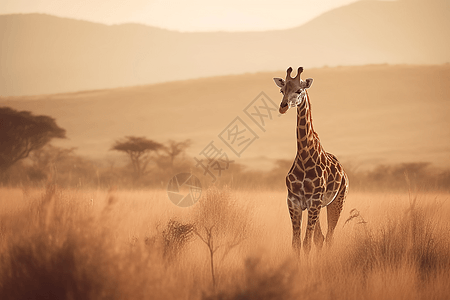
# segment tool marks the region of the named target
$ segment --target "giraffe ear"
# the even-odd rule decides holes
[[[273,78],[274,81],[277,86],[281,88],[284,87],[285,83],[285,81],[281,78]]]
[[[307,89],[311,87],[313,80],[312,78],[308,78],[304,81],[302,81],[302,87],[305,89]]]

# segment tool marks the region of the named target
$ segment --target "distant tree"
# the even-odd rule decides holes
[[[30,180],[35,181],[46,180],[51,173],[52,179],[56,181],[56,170],[60,173],[66,173],[75,166],[74,161],[76,157],[74,154],[75,147],[66,149],[48,144],[46,146],[40,149],[34,151],[30,154],[29,159],[32,163],[28,169],[28,176]]]
[[[163,148],[163,145],[154,141],[148,139],[144,137],[127,136],[123,139],[115,142],[111,149],[112,150],[120,151],[126,153],[129,157],[131,161],[133,169],[135,180],[140,179],[145,173],[149,162],[151,157],[151,153],[159,150]]]
[[[8,107],[0,107],[0,173],[4,174],[4,172],[16,162],[27,157],[31,152],[42,148],[54,138],[66,138],[65,130],[59,127],[56,123],[54,119],[48,116],[34,116],[31,112],[25,111],[17,111]]]
[[[192,142],[188,139],[180,142],[177,142],[173,140],[169,140],[166,145],[162,148],[163,151],[167,157],[171,168],[173,169],[174,165],[174,162],[177,157],[185,152],[187,148],[189,148]]]

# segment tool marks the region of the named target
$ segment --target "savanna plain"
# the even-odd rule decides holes
[[[313,246],[311,253],[296,256],[291,249],[291,226],[286,203],[286,192],[281,189],[264,190],[254,189],[238,190],[226,187],[211,187],[203,189],[201,199],[194,205],[187,208],[178,207],[170,201],[164,189],[132,190],[73,189],[63,188],[50,184],[45,188],[37,189],[29,187],[0,189],[0,299],[449,299],[450,287],[449,194],[444,192],[423,192],[413,187],[404,192],[350,192],[336,230],[333,246],[326,246],[320,251]],[[326,212],[324,207],[321,216],[322,229],[326,232]]]
[[[198,79],[142,86],[61,94],[0,98],[0,104],[15,110],[53,117],[66,132],[67,137],[34,151],[29,157],[14,164],[0,179],[0,299],[222,299],[450,299],[450,214],[449,127],[450,68],[447,64],[439,66],[378,65],[314,69],[305,71],[304,78],[313,77],[315,81],[311,94],[315,127],[325,148],[338,156],[350,178],[350,190],[335,231],[334,242],[320,250],[313,245],[310,255],[294,253],[291,246],[292,229],[286,202],[284,179],[295,153],[295,111],[267,122],[266,132],[258,131],[260,138],[246,151],[243,160],[230,156],[234,161],[215,184],[204,184],[199,202],[189,207],[178,207],[171,202],[166,191],[167,183],[173,175],[189,171],[200,178],[203,170],[197,169],[194,160],[208,143],[218,140],[217,136],[261,91],[278,103],[281,95],[271,79],[285,72],[272,72]],[[129,156],[113,152],[124,136],[132,140],[147,136],[153,144],[158,142],[163,150],[150,156],[143,163],[148,169],[135,168]],[[321,229],[326,233],[326,207],[320,215]],[[304,234],[306,216],[304,211],[302,229]],[[423,78],[427,78],[427,88],[423,88]]]

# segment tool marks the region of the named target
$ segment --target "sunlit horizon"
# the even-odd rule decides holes
[[[24,0],[17,1],[6,1],[0,5],[0,15],[11,14],[21,14],[38,13],[111,25],[134,23],[180,32],[236,32],[282,30],[300,26],[333,9],[353,3],[358,0],[330,0],[318,2],[298,1],[293,2],[289,1],[261,1],[255,2],[251,0],[243,1],[216,1],[212,2],[203,0],[189,1],[155,1],[135,0],[124,3],[120,1],[79,1],[65,0],[61,1],[47,0],[34,3]]]

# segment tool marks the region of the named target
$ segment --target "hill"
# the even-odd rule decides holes
[[[419,1],[404,0],[400,1],[361,1],[328,12],[302,26],[288,30],[232,33],[228,32],[192,33],[181,33],[135,24],[127,24],[111,26],[39,14],[11,15],[0,16],[1,64],[0,91],[1,96],[44,94],[119,87],[231,74],[279,70],[293,64],[302,65],[307,68],[327,66],[377,64],[439,64],[450,62],[450,20],[449,16],[450,2],[445,0]]]
[[[158,141],[192,139],[194,143],[188,153],[196,157],[211,141],[228,153],[230,158],[258,169],[268,169],[276,159],[293,159],[296,150],[295,123],[296,114],[292,110],[280,117],[274,114],[271,119],[265,118],[264,132],[242,111],[263,93],[278,106],[281,99],[278,89],[273,82],[272,77],[285,77],[285,71],[277,71],[189,80],[131,87],[37,96],[7,97],[0,98],[0,105],[55,117],[59,126],[67,130],[68,141],[57,141],[57,145],[68,147],[78,147],[77,153],[99,159],[114,158],[118,155],[108,150],[115,140],[127,135],[145,136]],[[366,66],[305,69],[302,78],[312,77],[315,81],[309,92],[312,103],[314,126],[326,150],[333,153],[353,167],[367,168],[382,163],[419,162],[430,162],[437,166],[450,167],[450,118],[450,64],[440,66],[374,65]],[[218,136],[236,117],[240,117],[259,137],[238,158]]]

